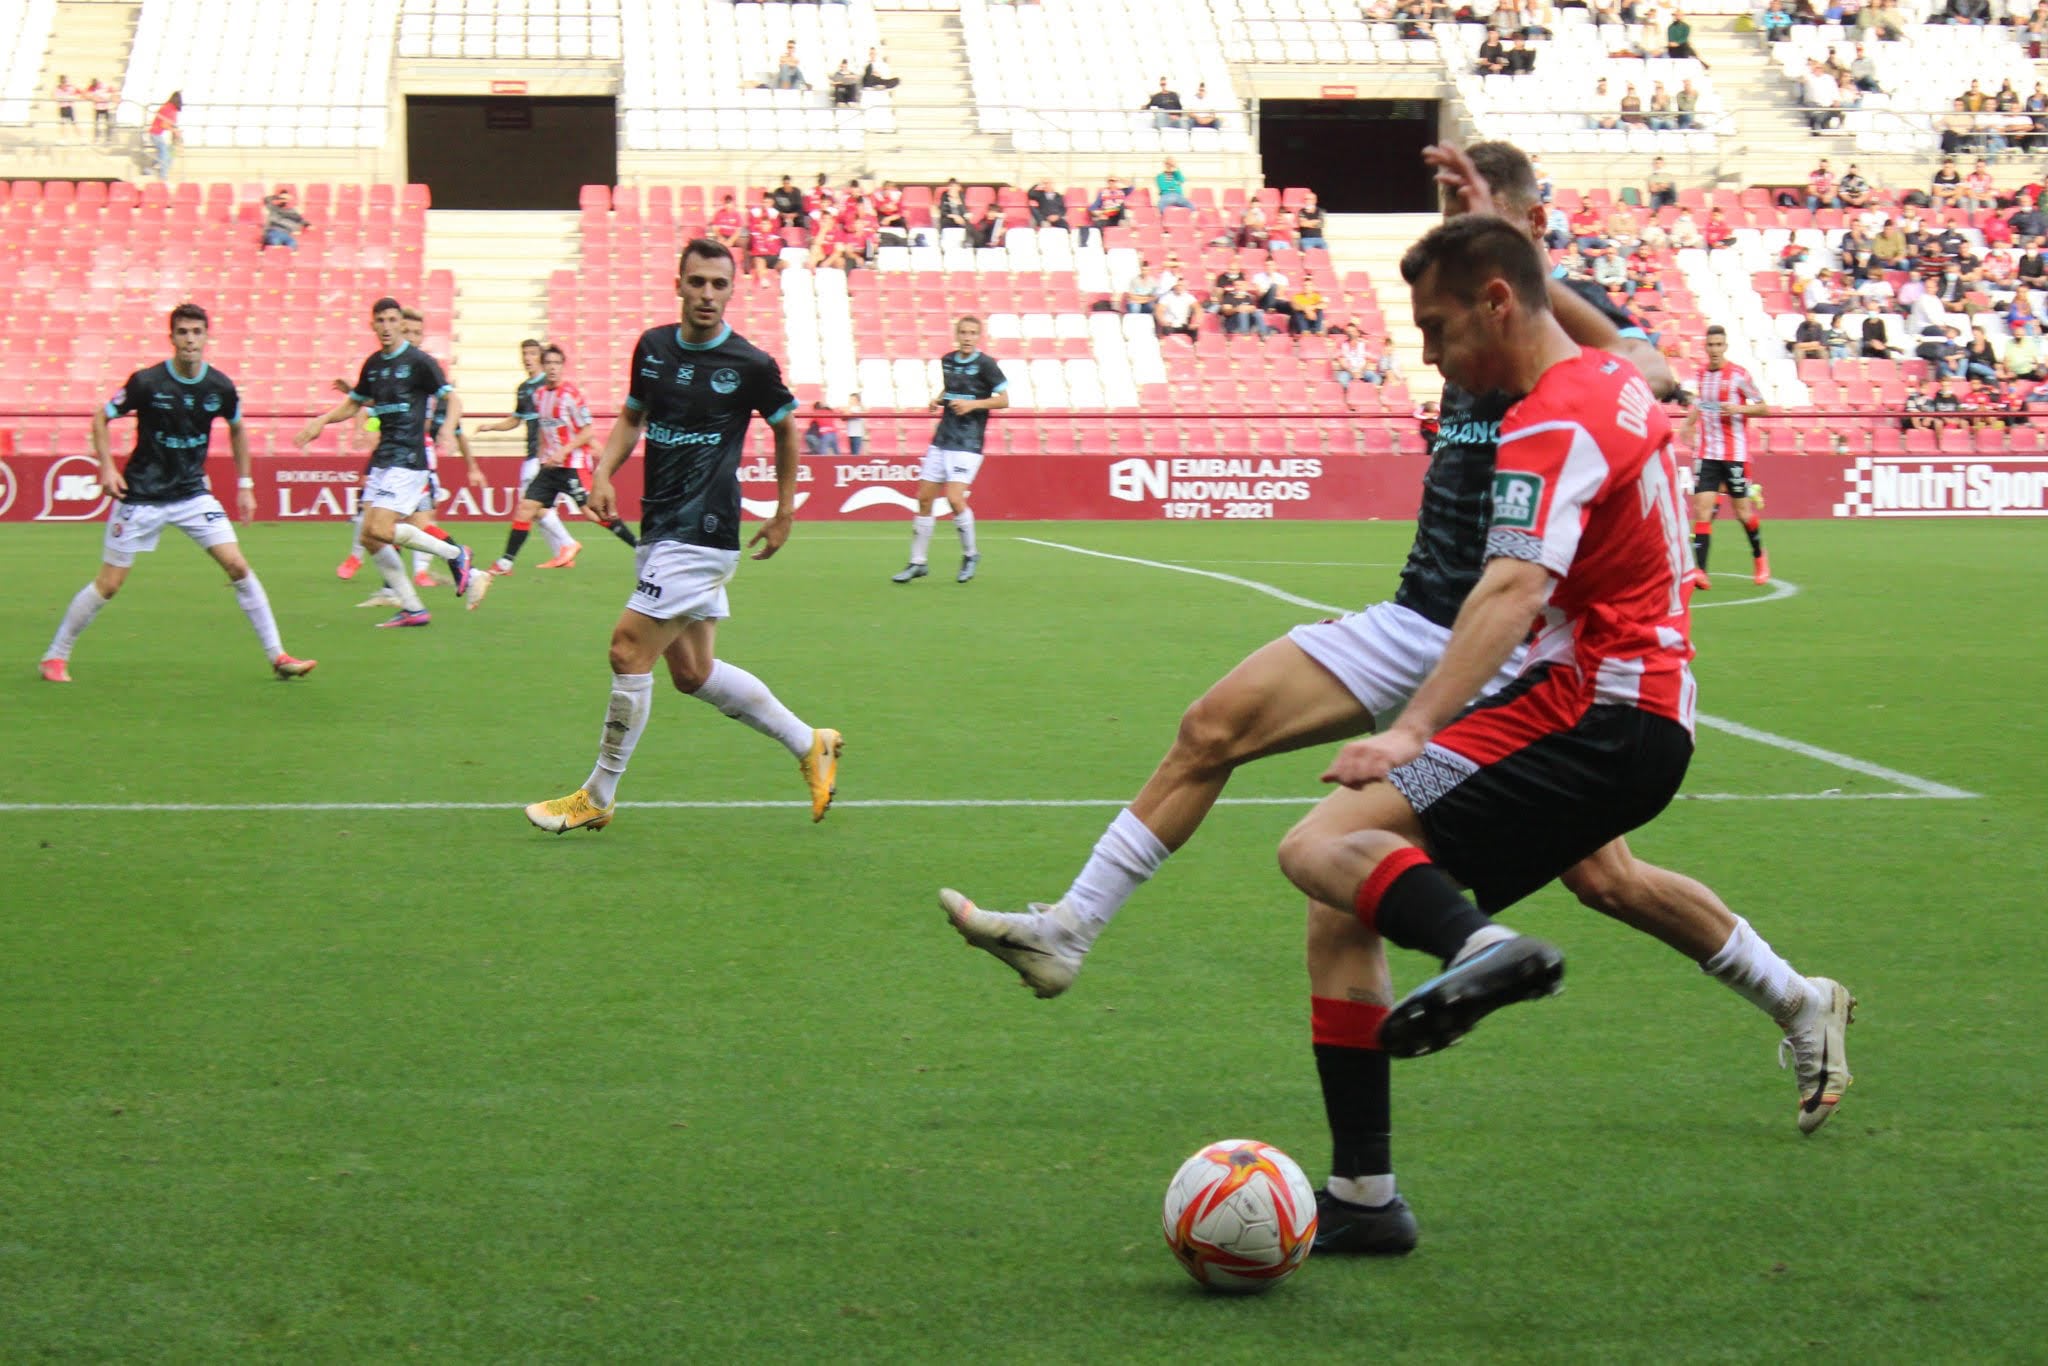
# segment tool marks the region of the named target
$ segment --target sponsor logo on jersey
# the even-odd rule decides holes
[[[693,383],[696,370],[694,364],[684,363],[678,363],[673,383],[686,386]]]
[[[740,387],[740,377],[736,369],[724,368],[713,373],[710,383],[714,391],[722,395],[730,395]]]
[[[1541,476],[1524,472],[1498,471],[1493,484],[1494,527],[1532,531],[1536,529],[1544,482]]]

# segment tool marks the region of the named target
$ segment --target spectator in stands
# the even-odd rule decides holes
[[[308,220],[295,208],[293,192],[290,187],[280,186],[262,201],[266,212],[266,224],[261,241],[262,246],[283,246],[296,251],[298,234],[308,229]]]
[[[2031,239],[2039,239],[2048,234],[2048,215],[2043,215],[2038,208],[2035,196],[2023,190],[2018,197],[2018,207],[2007,221],[2014,240],[2024,246]]]
[[[807,229],[811,226],[806,211],[802,191],[795,185],[792,176],[784,175],[775,189],[770,192],[769,199],[778,217],[781,226]]]
[[[1237,335],[1255,332],[1262,337],[1270,334],[1271,329],[1246,279],[1241,274],[1218,294],[1217,310],[1226,335]]]
[[[1940,149],[1945,156],[1969,150],[1978,144],[1976,116],[1967,110],[1964,97],[1957,97],[1951,104],[1949,111],[1940,116],[1937,122],[1940,133]]]
[[[1194,129],[1219,130],[1222,126],[1219,118],[1210,105],[1205,83],[1198,83],[1193,101],[1185,108],[1186,126]]]
[[[894,182],[885,180],[877,190],[873,203],[876,219],[876,228],[880,238],[897,245],[908,244],[910,237],[903,192]]]
[[[1628,127],[1646,127],[1648,122],[1642,111],[1642,101],[1633,83],[1626,83],[1624,93],[1619,103],[1620,123]]]
[[[806,453],[814,455],[838,455],[842,453],[840,419],[827,402],[821,400],[814,405],[813,416],[803,432],[803,447]]]
[[[1570,215],[1568,222],[1572,240],[1583,249],[1588,244],[1600,239],[1600,218],[1596,208],[1589,198],[1581,201],[1580,208]]]
[[[1812,0],[1795,0],[1791,14],[1793,22],[1797,25],[1819,26],[1825,20]]]
[[[2032,290],[2024,281],[2016,290],[2012,299],[2007,306],[2005,318],[2009,332],[2017,332],[2023,325],[2030,324],[2038,326],[2040,322],[2039,314],[2034,306]]]
[[[1987,289],[1998,294],[2009,292],[2016,280],[2018,259],[2008,243],[2000,243],[1988,247],[1978,272],[1978,278]]]
[[[1937,385],[1930,376],[1908,394],[1904,406],[1909,416],[1901,418],[1900,425],[1903,430],[1934,430],[1938,425],[1933,419],[1922,415],[1930,412]]]
[[[1947,0],[1939,19],[1950,24],[1980,25],[1992,22],[1990,0]]]
[[[1177,92],[1172,90],[1167,77],[1161,76],[1158,89],[1147,101],[1143,108],[1153,113],[1153,127],[1160,129],[1187,127],[1181,99]]]
[[[733,252],[735,259],[744,259],[745,229],[744,218],[732,193],[723,196],[719,206],[708,221],[708,236]]]
[[[1839,126],[1842,120],[1840,90],[1836,81],[1820,61],[1810,61],[1802,87],[1802,103],[1810,131],[1816,137],[1825,129]]]
[[[1676,114],[1676,127],[1684,131],[1697,127],[1697,113],[1700,94],[1691,79],[1685,79],[1674,99]]]
[[[1067,208],[1062,192],[1048,180],[1040,180],[1027,194],[1033,227],[1067,228]]]
[[[1961,412],[1962,404],[1959,396],[1955,393],[1948,377],[1937,375],[1933,381],[1935,393],[1926,406],[1928,412],[1939,414]],[[1955,428],[1967,426],[1967,422],[1956,420],[1939,420],[1930,422],[1929,426]]]
[[[1103,189],[1096,194],[1089,208],[1090,224],[1083,226],[1080,232],[1080,245],[1087,246],[1091,226],[1098,231],[1120,226],[1123,220],[1128,193],[1117,177],[1112,176],[1107,178]]]
[[[1962,177],[1952,157],[1944,157],[1930,181],[1930,197],[1934,205],[1941,208],[1953,208],[1960,204],[1962,197]]]
[[[1602,77],[1596,81],[1593,103],[1594,112],[1590,120],[1592,126],[1603,129],[1611,129],[1619,127],[1619,116],[1613,109],[1606,79]]]
[[[1508,75],[1507,49],[1502,42],[1498,30],[1489,27],[1476,55],[1475,72],[1482,75]]]
[[[93,123],[94,140],[103,143],[113,141],[113,117],[119,94],[111,82],[104,83],[96,78],[89,83],[84,93],[93,106]]]
[[[2015,333],[2008,342],[2002,361],[2013,378],[2026,381],[2040,380],[2048,370],[2048,353],[2044,353],[2039,338],[2039,328],[2029,323]]]
[[[992,201],[983,205],[979,212],[971,217],[966,230],[965,245],[972,249],[986,249],[998,247],[1002,244],[1006,223],[1003,211]]]
[[[777,60],[771,87],[775,89],[801,89],[807,91],[812,88],[804,76],[797,53],[795,39],[790,39]]]
[[[1838,205],[1846,210],[1863,211],[1870,207],[1872,196],[1868,180],[1861,174],[1857,165],[1851,162],[1835,189]]]
[[[936,211],[936,220],[940,229],[953,228],[965,230],[970,226],[965,200],[964,190],[957,179],[949,179],[942,188]],[[1083,239],[1085,245],[1085,233]]]
[[[1350,392],[1352,385],[1357,382],[1378,383],[1379,377],[1372,367],[1373,363],[1369,346],[1361,328],[1355,322],[1346,324],[1340,331],[1340,344],[1332,362],[1333,378],[1339,385],[1348,408],[1355,407]]]
[[[1999,359],[1986,331],[1982,326],[1972,326],[1971,339],[1964,349],[1962,359],[1965,377],[1975,380],[1995,381],[2001,379]]]
[[[1670,229],[1670,244],[1676,250],[1698,249],[1705,246],[1705,238],[1690,208],[1681,208]]]
[[[1186,194],[1186,177],[1173,158],[1165,158],[1162,170],[1155,176],[1156,204],[1161,209],[1174,207],[1190,209],[1195,207]]]
[[[1805,200],[1807,211],[1812,214],[1823,208],[1830,209],[1839,208],[1840,202],[1836,193],[1836,181],[1827,158],[1821,158],[1815,168],[1809,174]]]
[[[820,172],[813,187],[804,193],[804,209],[811,224],[820,226],[837,212],[837,195],[831,188],[826,174]]]
[[[1896,220],[1887,217],[1879,231],[1872,239],[1871,254],[1875,263],[1882,268],[1891,269],[1903,268],[1908,252],[1908,244],[1905,233]]]
[[[148,136],[155,155],[154,172],[160,181],[167,181],[174,154],[174,148],[182,144],[182,134],[177,124],[183,108],[182,91],[173,93],[156,112],[148,126]]]
[[[1247,199],[1238,224],[1236,246],[1243,249],[1264,250],[1268,241],[1266,209],[1255,193]]]
[[[1640,244],[1639,221],[1636,210],[1625,202],[1617,201],[1609,212],[1604,228],[1604,235],[1608,241],[1613,254],[1625,257],[1633,253]]]
[[[1315,286],[1313,274],[1304,271],[1302,283],[1291,299],[1292,309],[1289,322],[1289,330],[1291,335],[1321,334],[1325,327],[1325,298]]]
[[[1865,359],[1895,360],[1899,358],[1900,352],[1888,341],[1883,318],[1874,314],[1865,317],[1862,326],[1860,356]]]
[[[1999,204],[1993,178],[1986,161],[1980,158],[1975,163],[1972,171],[1965,179],[1963,185],[1963,198],[1967,207],[1978,211],[1998,208]]]
[[[1873,33],[1882,41],[1896,41],[1905,37],[1905,21],[1898,10],[1896,0],[1875,0],[1875,3],[1866,3],[1857,16],[1857,23],[1860,30]]]
[[[1526,75],[1534,72],[1536,61],[1536,52],[1529,46],[1526,37],[1517,35],[1506,55],[1506,75]]]
[[[844,406],[845,422],[849,453],[857,459],[864,453],[867,435],[865,411],[861,393],[853,390],[849,395]]]
[[[1789,37],[1793,18],[1784,8],[1781,0],[1769,0],[1766,8],[1758,17],[1757,24],[1767,42],[1786,41]]]
[[[1303,203],[1296,212],[1296,222],[1299,246],[1304,250],[1328,250],[1325,235],[1325,217],[1314,191],[1305,191]]]
[[[1946,309],[1935,291],[1923,289],[1918,296],[1907,303],[1907,328],[1909,335],[1918,338],[1931,333],[1939,334],[1949,325]]]
[[[1198,304],[1194,295],[1185,288],[1184,284],[1177,283],[1172,290],[1155,301],[1153,313],[1157,335],[1162,339],[1173,335],[1185,336],[1192,346],[1198,344]]]
[[[1654,82],[1648,106],[1649,115],[1648,124],[1653,131],[1669,130],[1676,127],[1673,100],[1662,81]]]
[[[76,106],[82,92],[70,82],[68,75],[59,75],[53,95],[58,117],[60,136],[66,140],[74,140],[83,134],[76,116]]]
[[[901,83],[900,78],[894,78],[887,62],[878,49],[871,47],[867,55],[867,60],[861,76],[861,87],[868,89],[895,90]]]
[[[1973,114],[1985,112],[1993,107],[1991,97],[1981,90],[1980,80],[1971,80],[1966,91],[1962,96],[1963,106],[1967,111]]]
[[[811,243],[811,268],[850,271],[862,264],[864,243],[858,230],[843,226],[838,218],[832,217],[821,224]]]
[[[1592,277],[1600,286],[1611,294],[1627,290],[1628,276],[1627,258],[1620,251],[1606,251],[1593,256],[1590,263]]]
[[[1798,360],[1828,359],[1828,348],[1825,340],[1827,328],[1819,314],[1809,311],[1796,328],[1791,346],[1792,355]]]
[[[1288,277],[1269,262],[1251,274],[1249,281],[1254,296],[1258,298],[1262,312],[1286,314],[1292,308]]]
[[[2017,140],[2025,151],[2037,151],[2048,142],[2048,91],[2038,81],[2032,92],[2023,103],[2022,110],[2029,118],[2030,131],[2020,135]],[[2036,7],[2034,20],[2048,25],[2048,5]]]
[[[861,87],[858,76],[851,67],[850,60],[844,59],[828,78],[834,106],[854,105],[859,102]]]
[[[769,275],[779,272],[782,266],[781,253],[785,246],[779,214],[765,198],[757,197],[750,202],[745,212],[747,252],[746,258],[754,283],[758,285],[766,283]]]
[[[1710,210],[1709,218],[1703,229],[1704,246],[1710,251],[1732,247],[1736,240],[1733,226],[1728,222],[1724,210],[1717,206]]]
[[[1530,154],[1529,159],[1538,192],[1538,202],[1545,205],[1551,204],[1554,197],[1554,182],[1543,165],[1540,154]]]
[[[1134,272],[1117,296],[1115,302],[1117,311],[1126,314],[1149,314],[1153,312],[1155,300],[1160,291],[1158,281],[1147,258],[1141,256]]]
[[[1681,11],[1674,9],[1665,31],[1665,56],[1672,59],[1700,59],[1690,42],[1692,30]]]
[[[1283,205],[1272,217],[1267,230],[1267,251],[1272,252],[1294,250],[1297,227],[1295,214]]]

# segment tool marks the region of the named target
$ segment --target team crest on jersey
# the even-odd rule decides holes
[[[736,391],[740,385],[740,377],[736,369],[724,368],[713,373],[710,383],[714,391],[722,395],[728,395]]]
[[[1542,476],[1520,472],[1500,471],[1495,474],[1493,489],[1494,527],[1535,531],[1538,524],[1538,514],[1544,483]]]
[[[411,370],[410,364],[396,366],[393,368],[392,373],[393,378],[402,380],[409,377]]]
[[[208,394],[203,402],[203,408],[210,414],[218,413],[222,406],[220,397],[215,394]]]

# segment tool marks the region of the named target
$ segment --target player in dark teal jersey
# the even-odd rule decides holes
[[[254,519],[256,507],[250,454],[244,436],[237,392],[231,380],[205,363],[209,316],[198,305],[185,303],[170,313],[171,360],[133,373],[105,406],[93,414],[92,437],[101,488],[115,499],[104,541],[103,563],[94,580],[75,595],[39,668],[49,682],[71,682],[67,663],[76,639],[125,582],[137,554],[153,551],[165,526],[177,527],[215,558],[227,575],[277,677],[287,680],[311,672],[317,661],[295,659],[284,651],[266,593],[242,554],[226,511],[209,490],[205,466],[214,421],[226,421],[238,477],[238,507],[243,521]],[[136,443],[124,469],[116,467],[109,439],[109,420],[131,414],[137,418]]]
[[[527,376],[516,389],[513,411],[504,417],[478,427],[479,433],[505,431],[525,426],[526,453],[519,470],[518,488],[522,491],[529,487],[540,468],[541,431],[536,396],[539,389],[547,382],[542,363],[543,343],[530,337],[521,343],[521,362]],[[540,568],[559,568],[571,565],[580,546],[566,528],[554,507],[549,506],[535,522],[550,548],[550,557]]]
[[[810,789],[813,820],[822,820],[833,799],[842,740],[838,730],[811,727],[796,717],[758,678],[715,656],[716,623],[729,614],[726,591],[740,557],[740,464],[751,419],[759,413],[774,432],[778,491],[777,512],[748,541],[758,560],[772,557],[792,531],[799,457],[795,402],[774,359],[735,334],[724,322],[736,272],[732,253],[720,243],[698,238],[684,247],[677,278],[682,321],[646,330],[632,352],[629,394],[594,471],[587,511],[601,522],[616,520],[618,499],[611,480],[645,435],[647,445],[636,586],[616,624],[609,649],[613,679],[596,764],[585,784],[567,796],[528,805],[527,818],[542,830],[601,829],[613,819],[616,788],[650,715],[654,665],[665,660],[675,687],[785,744]]]
[[[962,564],[955,581],[965,584],[975,578],[978,562],[974,515],[970,506],[971,486],[981,464],[989,412],[1008,407],[1007,381],[997,361],[979,350],[983,329],[979,318],[961,317],[954,328],[955,348],[940,359],[941,390],[929,405],[942,415],[922,461],[909,563],[891,579],[899,585],[926,576],[929,544],[935,523],[932,509],[942,492],[952,510],[962,549]]]
[[[372,304],[371,322],[380,347],[365,360],[350,393],[335,408],[309,420],[295,439],[300,448],[309,445],[330,423],[347,422],[366,407],[378,421],[378,440],[364,488],[363,543],[401,607],[382,627],[423,627],[431,621],[395,548],[402,545],[450,561],[457,592],[473,611],[490,585],[488,575],[476,575],[469,549],[437,538],[404,520],[416,514],[430,478],[427,442],[437,400],[445,401],[437,434],[443,447],[454,447],[462,411],[460,401],[437,361],[404,339],[404,309],[388,296]],[[485,485],[484,474],[474,458],[466,455],[470,487],[481,490]]]

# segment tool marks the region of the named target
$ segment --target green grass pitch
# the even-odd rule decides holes
[[[1750,606],[1742,537],[1724,520],[1712,606],[1696,619],[1704,712],[1977,796],[1973,799],[1763,800],[1912,789],[1723,731],[1703,730],[1688,790],[1735,799],[1680,802],[1635,841],[1647,856],[1705,877],[1803,970],[1840,976],[1862,999],[1850,1053],[1859,1081],[1829,1126],[1802,1140],[1769,1023],[1669,951],[1544,891],[1510,918],[1567,948],[1568,992],[1497,1018],[1448,1055],[1397,1065],[1395,1158],[1425,1241],[1405,1262],[1318,1261],[1260,1300],[1205,1298],[1161,1246],[1157,1205],[1175,1165],[1206,1140],[1248,1134],[1280,1145],[1320,1180],[1328,1155],[1307,1036],[1298,903],[1271,858],[1295,807],[1230,805],[1130,904],[1068,997],[1040,1003],[945,928],[934,892],[951,883],[998,907],[1061,893],[1113,806],[971,807],[969,800],[1127,799],[1149,772],[1186,702],[1251,648],[1318,613],[1257,590],[1352,606],[1390,594],[1407,525],[985,524],[982,578],[957,588],[944,527],[930,580],[895,588],[906,526],[802,526],[781,557],[742,568],[720,644],[809,720],[847,733],[840,808],[813,827],[792,762],[770,741],[664,690],[608,831],[553,839],[528,828],[516,807],[580,783],[600,729],[607,634],[631,582],[625,552],[600,535],[570,573],[519,571],[471,615],[440,589],[431,630],[382,633],[333,575],[341,528],[256,526],[243,535],[296,654],[323,661],[303,684],[274,683],[216,568],[172,533],[82,640],[68,688],[36,681],[37,656],[97,557],[98,527],[6,529],[0,556],[0,1360],[593,1361],[1750,1361],[1811,1354],[1913,1362],[2042,1359],[2043,1037],[2045,526],[2007,523],[1771,524],[1772,560],[1799,593]],[[1325,754],[1310,751],[1245,770],[1233,797],[1312,797]],[[1025,537],[1233,576],[1251,586],[1027,543]],[[276,806],[236,812],[66,809],[152,802]],[[633,808],[633,801],[789,804]]]

